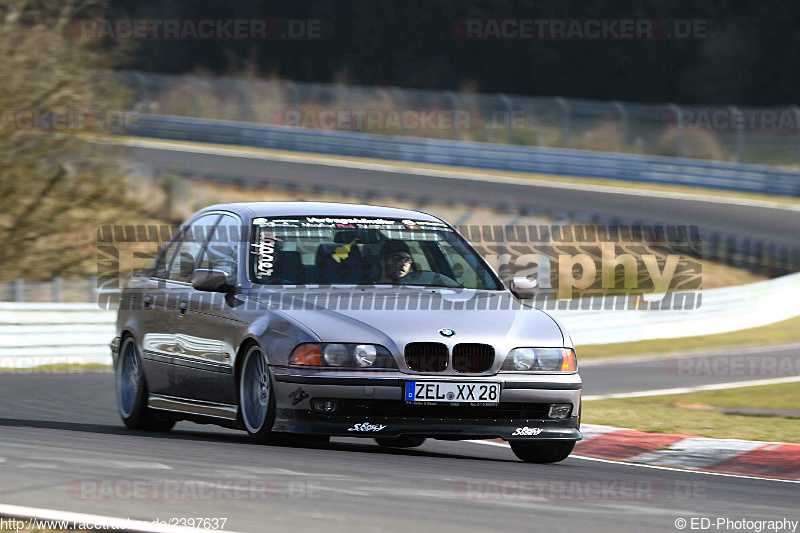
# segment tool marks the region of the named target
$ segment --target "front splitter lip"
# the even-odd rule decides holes
[[[320,417],[309,412],[287,409],[278,409],[273,431],[315,435],[323,435],[343,437],[363,437],[368,438],[410,435],[458,440],[499,438],[507,441],[518,440],[534,441],[555,440],[577,441],[583,438],[579,430],[580,417],[573,417],[562,420],[496,420],[417,418],[357,416]],[[528,434],[539,431],[536,435]]]

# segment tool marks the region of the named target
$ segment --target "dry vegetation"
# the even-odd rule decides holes
[[[96,260],[92,250],[68,248],[64,243],[77,232],[116,220],[123,215],[133,221],[154,220],[128,197],[124,180],[109,149],[83,142],[79,135],[84,130],[98,128],[109,111],[123,109],[126,92],[110,80],[109,73],[122,51],[72,38],[68,30],[72,19],[102,16],[104,6],[95,1],[47,0],[0,0],[0,132],[0,266],[0,281],[14,278],[41,279],[55,275],[86,275]],[[25,118],[39,115],[59,119],[47,121],[30,121]]]

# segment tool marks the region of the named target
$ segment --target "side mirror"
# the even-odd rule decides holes
[[[193,271],[192,280],[192,284],[193,288],[200,291],[215,292],[220,292],[224,293],[233,292],[234,287],[226,273],[220,270],[206,269],[198,269]]]
[[[538,281],[535,279],[530,279],[526,277],[514,277],[511,282],[511,292],[521,299],[534,298],[539,288]]]

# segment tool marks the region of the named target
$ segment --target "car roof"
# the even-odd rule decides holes
[[[245,218],[285,216],[322,216],[407,218],[425,221],[441,221],[436,217],[429,214],[411,210],[389,207],[359,204],[324,202],[237,202],[239,203],[218,204],[207,207],[197,212],[196,216],[208,211],[217,211],[222,210],[234,212]]]

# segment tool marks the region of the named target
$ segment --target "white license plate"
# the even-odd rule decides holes
[[[469,383],[447,382],[405,382],[405,400],[409,402],[432,402],[455,403],[465,402],[470,403],[482,403],[493,404],[499,402],[500,390],[499,383]]]

